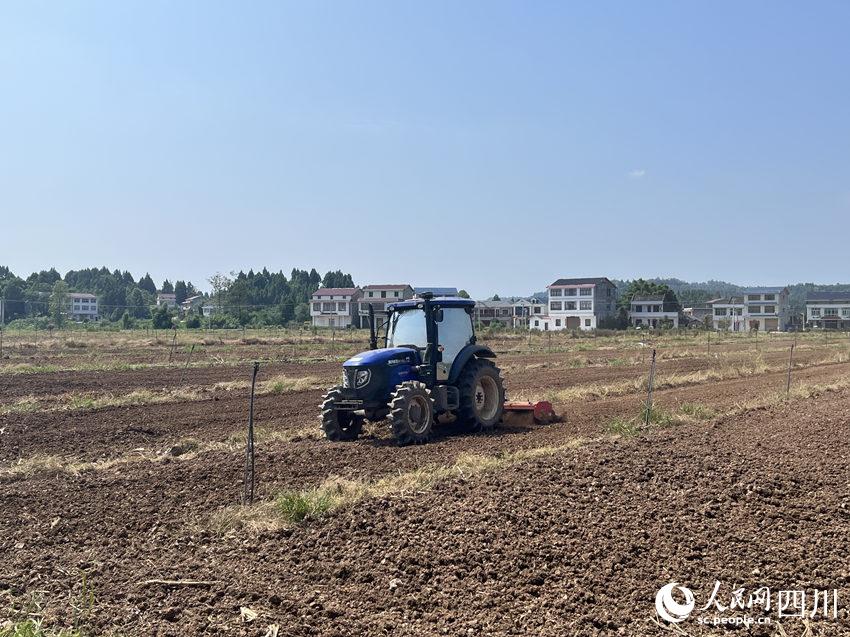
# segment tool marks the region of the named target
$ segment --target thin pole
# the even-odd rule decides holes
[[[649,426],[650,424],[652,408],[652,399],[656,362],[656,350],[652,349],[652,354],[650,372],[648,383],[648,393],[645,417],[645,425]]]
[[[255,491],[255,470],[254,447],[254,428],[253,424],[254,414],[254,402],[256,378],[259,370],[259,362],[254,362],[253,369],[249,409],[249,417],[246,444],[246,460],[244,476],[243,493],[243,504],[252,504],[254,499]]]
[[[191,348],[188,355],[183,371],[181,378],[181,385],[185,380],[186,372],[190,362],[195,346],[195,344],[192,344]]]
[[[169,365],[172,361],[174,352],[175,351],[177,334],[176,328],[174,328],[173,331],[173,337],[169,355],[169,361],[168,359]]]
[[[792,344],[790,350],[789,360],[787,374],[786,397],[787,401],[790,397],[790,392],[792,372],[793,357],[795,346],[796,345]]]

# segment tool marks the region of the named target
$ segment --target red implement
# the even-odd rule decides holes
[[[526,415],[531,417],[536,424],[548,424],[556,421],[557,417],[553,409],[552,404],[548,401],[529,402],[519,401],[509,401],[504,403],[504,412],[507,416],[515,414],[518,416]]]

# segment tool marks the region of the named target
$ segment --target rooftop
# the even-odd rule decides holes
[[[758,287],[746,288],[742,290],[742,294],[778,294],[782,292],[786,289],[784,286],[779,286],[777,287]]]
[[[402,290],[412,287],[408,284],[375,284],[373,285],[367,285],[362,288],[365,290]]]
[[[91,294],[89,293],[71,292],[70,291],[69,296],[79,298],[97,299],[96,295]]]
[[[634,295],[631,302],[633,303],[648,302],[663,302],[665,299],[665,294],[654,294],[650,295]]]
[[[808,303],[820,301],[845,301],[850,302],[850,292],[808,292],[806,298],[806,302]]]
[[[557,286],[582,285],[590,285],[605,284],[614,285],[607,277],[593,277],[589,278],[566,278],[558,279],[548,287]]]
[[[717,305],[734,305],[738,304],[743,305],[743,297],[735,296],[731,297],[723,297],[710,300],[706,302],[706,306]]]
[[[333,296],[352,295],[358,291],[358,288],[354,287],[349,288],[320,288],[313,293],[313,296],[326,296],[324,295]]]

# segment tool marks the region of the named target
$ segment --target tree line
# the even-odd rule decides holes
[[[127,327],[142,324],[151,324],[155,327],[170,327],[179,319],[188,327],[200,326],[202,306],[209,307],[208,323],[214,326],[282,325],[309,320],[309,298],[318,287],[353,287],[352,276],[339,270],[327,272],[323,277],[314,268],[309,270],[293,269],[288,278],[282,271],[271,272],[265,267],[261,271],[233,272],[228,275],[217,273],[208,279],[211,292],[201,292],[191,281],[179,279],[172,282],[166,278],[158,287],[148,272],[137,279],[129,272],[103,267],[69,271],[63,276],[54,268],[33,273],[25,278],[18,276],[8,266],[0,266],[0,299],[4,300],[5,322],[21,326],[60,327],[68,320],[68,295],[73,292],[91,293],[97,297],[100,320],[109,323],[120,323]],[[175,308],[156,304],[157,293],[174,294],[177,306],[189,299],[198,298],[189,311],[179,316]]]

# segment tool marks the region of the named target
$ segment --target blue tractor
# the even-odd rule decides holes
[[[506,393],[500,373],[493,361],[495,355],[492,350],[476,343],[472,317],[475,302],[469,299],[423,295],[422,299],[404,300],[388,306],[386,320],[378,327],[384,347],[379,348],[374,312],[370,311],[370,349],[351,358],[343,364],[342,384],[330,389],[324,397],[321,407],[322,430],[329,441],[354,440],[360,435],[365,419],[375,422],[389,418],[394,436],[401,445],[426,442],[430,438],[437,417],[452,414],[469,432],[492,430],[501,420]]]

